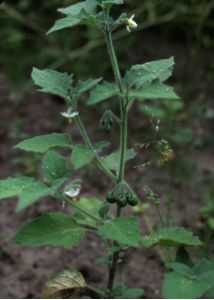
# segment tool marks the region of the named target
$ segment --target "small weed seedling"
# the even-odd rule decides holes
[[[78,246],[89,231],[99,236],[106,248],[106,256],[97,259],[97,263],[107,265],[109,274],[107,283],[102,282],[102,288],[98,290],[89,286],[78,270],[72,269],[64,271],[48,281],[43,290],[43,298],[70,298],[72,294],[83,297],[108,298],[136,298],[142,296],[144,290],[137,288],[126,288],[124,281],[124,275],[116,282],[116,273],[118,264],[121,260],[122,254],[131,248],[159,246],[172,247],[177,250],[177,255],[168,266],[172,271],[166,275],[163,288],[163,296],[167,298],[200,297],[207,293],[214,296],[213,263],[204,259],[193,267],[185,247],[202,245],[200,240],[189,231],[179,227],[167,226],[164,220],[156,231],[147,236],[141,236],[140,221],[135,215],[124,215],[123,208],[127,206],[136,206],[140,199],[126,180],[126,162],[136,155],[134,149],[128,149],[127,131],[128,127],[128,115],[135,101],[152,100],[164,99],[172,101],[179,99],[172,87],[164,83],[172,74],[174,63],[173,58],[159,60],[133,66],[123,76],[120,70],[112,39],[112,32],[121,26],[125,26],[128,32],[134,31],[138,26],[133,15],[121,14],[116,20],[111,13],[114,5],[122,5],[124,0],[87,0],[58,10],[66,17],[57,20],[53,27],[49,30],[48,34],[64,29],[80,25],[93,26],[102,33],[105,39],[114,75],[115,82],[107,82],[102,78],[74,81],[74,76],[48,69],[44,70],[33,69],[32,78],[36,85],[40,87],[41,91],[59,96],[65,101],[68,110],[60,115],[77,124],[83,144],[74,144],[69,134],[55,133],[34,137],[23,141],[14,148],[43,155],[43,178],[39,180],[27,177],[5,179],[0,181],[0,199],[4,199],[17,196],[19,199],[16,211],[22,211],[43,197],[50,196],[61,203],[72,207],[73,214],[69,215],[61,212],[54,212],[46,213],[26,224],[13,238],[13,242],[28,247],[55,246],[59,247],[70,248]],[[119,143],[119,150],[104,156],[101,151],[110,144],[102,141],[96,143],[92,142],[84,125],[79,108],[80,101],[87,99],[86,105],[94,106],[113,97],[118,101],[120,112],[119,117],[109,108],[102,114],[101,123],[105,131],[110,132],[114,124],[120,128]],[[111,190],[106,191],[104,202],[96,198],[88,199],[79,199],[82,184],[80,179],[75,177],[75,171],[91,163],[95,164],[112,182]],[[65,149],[72,154],[69,161],[60,151]],[[154,198],[155,194],[149,195]]]

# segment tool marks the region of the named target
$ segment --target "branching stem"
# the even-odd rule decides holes
[[[86,131],[81,119],[79,115],[78,114],[75,118],[76,123],[79,129],[84,142],[89,151],[94,151],[94,149],[90,139]],[[116,176],[108,169],[105,166],[102,162],[99,156],[95,153],[94,158],[95,163],[96,163],[103,172],[115,182],[116,180]]]

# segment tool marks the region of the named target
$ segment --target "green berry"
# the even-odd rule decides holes
[[[122,196],[117,199],[117,203],[119,207],[125,207],[127,204],[126,198]]]
[[[116,200],[114,196],[110,193],[108,192],[106,196],[107,203],[108,202],[112,204],[116,202]]]
[[[127,202],[128,202],[128,204],[132,206],[136,206],[138,202],[137,197],[133,195],[133,197],[130,197]]]

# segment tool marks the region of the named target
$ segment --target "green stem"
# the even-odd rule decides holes
[[[117,83],[120,94],[119,98],[120,102],[121,119],[120,134],[120,165],[119,169],[118,182],[120,182],[124,180],[125,167],[125,156],[127,148],[127,118],[128,112],[127,107],[126,98],[122,81],[121,75],[117,58],[114,48],[112,38],[111,32],[109,31],[110,32],[106,32],[106,40],[109,54],[111,61],[114,74],[116,82]]]
[[[114,48],[113,43],[112,36],[111,32],[106,32],[106,41],[110,58],[111,60],[112,65],[115,78],[117,84],[120,92],[122,95],[123,91],[123,88],[122,79],[121,75],[117,58]]]
[[[119,170],[118,181],[120,182],[124,180],[125,168],[126,161],[125,158],[127,146],[127,128],[128,118],[126,108],[123,108],[123,110],[121,118],[121,124],[120,141],[120,166]]]
[[[120,163],[118,177],[117,179],[118,183],[122,182],[124,179],[125,170],[125,166],[126,162],[125,157],[127,146],[127,131],[128,115],[126,94],[125,93],[121,75],[117,58],[114,48],[113,44],[112,35],[110,29],[106,33],[106,41],[109,54],[114,74],[115,80],[117,84],[119,91],[120,112],[121,116],[120,117],[121,121],[120,126]],[[109,268],[109,275],[107,287],[109,292],[109,298],[111,299],[113,296],[113,292],[114,284],[117,268],[119,254],[118,252],[113,254],[112,263]],[[119,217],[121,213],[121,209],[118,205],[117,210],[117,217]],[[117,246],[117,243],[114,242],[113,246]]]
[[[69,199],[67,197],[63,197],[63,201],[64,201],[71,206],[80,213],[90,218],[99,223],[102,223],[102,220],[98,218],[91,214],[87,211],[82,208],[81,208]]]
[[[82,137],[85,144],[88,149],[94,151],[93,146],[87,133],[81,119],[79,115],[78,114],[75,118],[75,120],[80,131]],[[95,162],[103,172],[115,182],[116,180],[116,176],[107,168],[104,165],[97,154],[95,154],[94,160]]]
[[[115,254],[114,252],[112,259],[112,263],[109,268],[109,274],[108,283],[107,287],[109,292],[108,291],[109,299],[111,299],[113,298],[113,290],[114,284],[117,268],[117,266],[119,255],[120,252],[116,252]],[[119,217],[121,213],[121,209],[118,205],[117,210],[117,217]],[[114,241],[114,247],[118,246],[117,245],[116,241],[115,243]]]

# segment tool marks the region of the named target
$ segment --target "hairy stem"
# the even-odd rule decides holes
[[[81,119],[79,115],[78,114],[75,118],[75,120],[80,131],[82,137],[85,144],[88,149],[94,151],[93,146],[87,133]],[[95,154],[94,159],[95,162],[100,169],[109,177],[114,181],[116,181],[116,176],[107,168],[106,168],[97,154]]]
[[[114,48],[113,44],[112,35],[110,31],[106,33],[106,40],[109,54],[115,78],[120,93],[119,97],[120,105],[121,118],[120,135],[120,165],[119,169],[118,182],[120,182],[124,180],[125,167],[125,155],[127,147],[127,113],[128,115],[127,109],[126,98],[122,81],[121,75],[117,58]]]
[[[120,182],[124,180],[125,170],[125,165],[126,161],[125,158],[127,147],[127,117],[128,117],[127,113],[126,108],[123,108],[123,110],[121,118],[121,123],[120,140],[120,166],[119,170],[118,181]]]
[[[127,146],[127,116],[128,114],[126,98],[125,94],[121,75],[117,58],[114,48],[113,43],[111,31],[110,30],[106,32],[106,41],[109,54],[114,74],[115,80],[117,84],[119,90],[120,96],[119,94],[120,112],[121,116],[120,117],[121,121],[120,126],[120,161],[119,172],[117,180],[118,184],[124,180],[125,168],[125,164],[126,162],[125,157]],[[116,273],[119,254],[118,252],[113,254],[112,263],[109,269],[109,274],[108,283],[107,287],[109,291],[109,298],[112,298],[113,294],[113,290]],[[119,217],[121,213],[121,209],[119,206],[117,209],[117,217]],[[117,243],[114,243],[114,246],[117,246]]]
[[[112,263],[110,267],[109,268],[109,274],[108,283],[107,287],[109,292],[109,297],[110,299],[113,298],[113,290],[115,278],[117,269],[117,265],[119,256],[119,252],[117,252],[113,254]],[[121,209],[118,205],[117,210],[117,217],[119,217],[121,213]],[[114,246],[117,246],[117,244],[118,243],[114,242]]]

